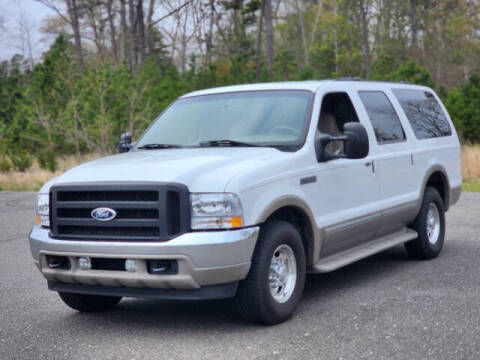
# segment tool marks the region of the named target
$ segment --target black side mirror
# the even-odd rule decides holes
[[[317,133],[315,140],[315,147],[317,159],[320,162],[324,162],[340,158],[359,159],[366,157],[369,151],[369,145],[367,132],[363,125],[357,122],[344,123],[344,135],[340,136],[333,136]],[[334,154],[326,150],[326,146],[330,143],[336,141],[342,141],[344,144],[344,152],[340,154]]]
[[[120,140],[118,145],[118,149],[119,153],[129,152],[132,147],[132,138],[130,133],[126,132],[120,136]]]
[[[357,122],[350,122],[344,124],[344,134],[347,138],[344,144],[344,152],[347,158],[352,159],[361,159],[367,156],[369,152],[369,144],[367,132],[364,126]]]

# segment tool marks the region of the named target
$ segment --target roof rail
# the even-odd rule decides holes
[[[338,81],[360,81],[378,83],[385,83],[400,84],[417,85],[405,80],[399,81],[378,80],[364,80],[359,78],[351,77],[339,77],[341,78],[336,78],[333,80]]]
[[[339,78],[334,79],[337,81],[361,81],[361,79],[360,78],[352,77],[341,77]]]

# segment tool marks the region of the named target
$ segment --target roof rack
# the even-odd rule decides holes
[[[359,78],[353,77],[339,77],[341,78],[336,78],[332,80],[339,81],[361,81],[365,82],[382,83],[402,84],[412,85],[416,85],[408,81],[398,81],[378,80],[364,80]]]
[[[362,79],[353,77],[339,77],[341,78],[337,78],[334,80],[339,81],[362,81]]]

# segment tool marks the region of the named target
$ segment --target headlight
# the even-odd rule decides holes
[[[45,227],[49,227],[50,226],[49,215],[49,198],[50,200],[49,194],[38,194],[37,196],[36,207],[36,220],[38,225],[41,225]]]
[[[204,229],[221,229],[241,227],[243,225],[242,210],[240,200],[236,195],[229,193],[194,193],[190,195],[192,213],[191,222],[191,228],[195,230]]]

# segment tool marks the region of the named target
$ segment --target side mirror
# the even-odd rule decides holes
[[[368,136],[365,127],[361,124],[357,122],[350,122],[344,124],[344,134],[347,138],[344,144],[344,152],[347,158],[352,159],[361,159],[367,156],[369,152],[369,145]]]
[[[349,123],[345,123],[343,127],[343,132],[347,139],[345,142],[345,149],[344,147],[345,155],[350,159],[362,159],[367,156],[370,149],[368,142],[368,138],[367,131],[363,125],[357,122],[353,122]]]
[[[324,162],[340,158],[359,159],[366,157],[369,151],[369,145],[367,132],[363,125],[357,122],[344,123],[344,135],[340,136],[333,136],[317,133],[315,140],[315,147],[317,159],[320,162]],[[336,154],[332,153],[325,148],[330,142],[341,141],[344,143],[344,152],[340,154]]]
[[[120,136],[120,140],[118,145],[118,149],[119,153],[129,152],[132,147],[132,138],[130,133],[126,132]]]

